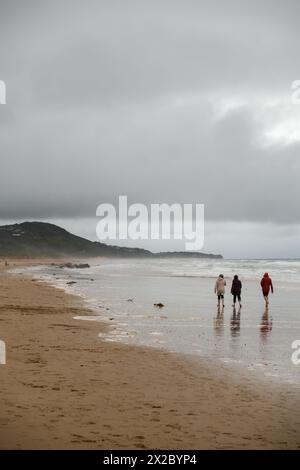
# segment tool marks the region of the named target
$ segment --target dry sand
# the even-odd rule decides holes
[[[25,276],[13,275],[3,271],[0,278],[0,338],[7,343],[7,365],[0,365],[1,388],[0,393],[0,449],[275,449],[300,448],[300,401],[296,390],[271,384],[263,384],[246,375],[242,377],[228,367],[202,361],[191,361],[187,358],[161,351],[100,341],[98,333],[106,327],[99,323],[74,320],[73,315],[91,315],[79,299],[45,284],[33,281]]]

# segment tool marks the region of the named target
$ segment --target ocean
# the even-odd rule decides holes
[[[79,320],[94,320],[97,332],[97,321],[103,321],[109,324],[108,332],[99,334],[104,341],[115,341],[131,344],[162,348],[167,350],[220,361],[262,376],[266,379],[300,385],[300,366],[293,363],[291,359],[294,351],[291,344],[296,340],[300,340],[300,316],[299,303],[300,281],[300,260],[228,260],[171,258],[173,259],[101,259],[89,260],[90,268],[82,269],[61,268],[54,266],[38,266],[15,270],[21,273],[27,272],[39,279],[78,295],[85,299],[95,313],[90,317],[75,317]],[[214,287],[215,279],[220,273],[224,274],[227,283],[224,312],[218,312]],[[243,284],[241,310],[233,310],[230,290],[233,274],[238,274]],[[260,280],[264,272],[269,272],[274,284],[275,294],[270,296],[270,305],[267,312],[260,288]],[[163,308],[154,307],[154,303],[163,303]],[[75,284],[67,284],[73,280]]]

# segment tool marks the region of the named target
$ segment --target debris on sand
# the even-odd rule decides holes
[[[90,268],[90,265],[87,263],[81,263],[77,264],[69,262],[63,264],[57,265],[54,263],[50,264],[53,266],[57,267],[61,269],[65,268],[74,269],[83,269]]]

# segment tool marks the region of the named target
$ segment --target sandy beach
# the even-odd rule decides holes
[[[105,324],[73,320],[74,316],[91,314],[80,298],[22,275],[11,274],[3,270],[1,274],[0,293],[0,339],[5,341],[7,350],[7,365],[0,365],[1,388],[0,435],[0,449],[293,449],[300,448],[300,399],[291,387],[259,382],[251,376],[240,376],[228,366],[152,349],[105,342],[98,337],[98,333],[106,328]]]

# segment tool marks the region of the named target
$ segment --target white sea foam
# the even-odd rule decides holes
[[[292,340],[300,336],[300,321],[298,311],[298,289],[300,289],[300,260],[187,260],[183,258],[166,260],[124,260],[104,261],[87,269],[62,269],[52,266],[37,266],[26,270],[20,269],[15,272],[29,272],[37,279],[80,296],[88,302],[96,315],[74,317],[79,320],[94,321],[97,329],[97,321],[103,321],[110,327],[99,335],[103,340],[160,347],[176,352],[191,353],[220,359],[225,364],[236,366],[240,365],[249,370],[257,371],[271,378],[277,377],[290,383],[296,383],[300,371],[290,361]],[[230,284],[232,276],[237,273],[243,281],[243,306],[240,316],[234,315],[231,307]],[[275,294],[270,299],[271,303],[267,316],[264,307],[259,283],[263,272],[269,272],[274,282]],[[224,313],[217,312],[216,301],[213,291],[215,277],[221,272],[226,276],[227,282]],[[152,304],[162,302],[165,306],[159,310]],[[73,281],[77,284],[66,284]]]

